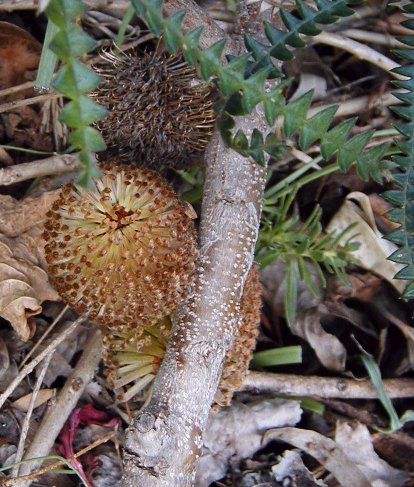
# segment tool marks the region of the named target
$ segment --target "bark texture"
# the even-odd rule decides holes
[[[259,226],[265,171],[252,160],[244,157],[225,146],[217,131],[208,149],[200,238],[200,254],[195,281],[187,301],[175,318],[171,339],[163,362],[157,375],[150,403],[134,420],[126,435],[126,450],[124,454],[125,473],[121,482],[122,487],[193,486],[197,461],[202,444],[202,433],[206,425],[211,405],[222,371],[225,354],[231,343],[238,321],[239,306],[245,280],[251,265]],[[223,37],[222,33],[192,1],[170,0],[164,4],[169,14],[177,10],[185,10],[187,14],[185,26],[190,29],[201,24],[208,30],[203,37],[205,46]],[[256,111],[250,115],[239,119],[238,124],[249,137],[254,127],[265,132],[264,116]],[[228,44],[232,53],[237,55],[240,44],[237,40]]]

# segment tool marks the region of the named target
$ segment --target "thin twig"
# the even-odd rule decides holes
[[[33,81],[29,81],[18,85],[9,87],[0,91],[0,98],[26,90],[34,87],[35,82]]]
[[[23,369],[15,378],[0,397],[0,408],[2,407],[8,398],[13,392],[18,385],[27,375],[31,373],[38,364],[49,355],[51,351],[55,350],[79,325],[81,323],[86,320],[89,310],[84,313],[78,318],[65,330],[60,333],[42,352],[23,368]]]
[[[24,365],[37,349],[44,340],[49,334],[69,308],[69,306],[65,305],[61,312],[58,315],[51,324],[46,330],[36,343],[27,354],[22,362],[19,367],[21,369]]]
[[[60,97],[62,95],[58,93],[50,93],[46,94],[40,95],[34,97],[21,100],[17,100],[5,103],[0,105],[0,113],[10,111],[22,106],[26,106],[45,101],[54,98]]]
[[[407,78],[395,73],[390,72],[391,70],[400,66],[400,65],[386,56],[373,49],[370,47],[341,35],[330,32],[329,33],[323,32],[310,39],[313,44],[320,43],[328,45],[342,49],[352,54],[359,59],[366,61],[377,66],[393,76],[394,78],[402,80]]]
[[[71,155],[56,155],[36,161],[15,165],[0,169],[0,186],[6,186],[31,179],[47,176],[69,173],[80,168],[80,162],[76,154]]]
[[[334,117],[344,117],[352,115],[359,114],[368,108],[385,107],[404,103],[393,95],[394,92],[400,92],[396,89],[393,93],[389,92],[383,94],[383,95],[373,99],[368,96],[357,97],[343,102],[326,104],[314,107],[313,107],[308,111],[307,116],[310,117],[330,106],[336,105],[340,105]]]
[[[86,386],[93,378],[102,356],[102,349],[101,334],[99,330],[96,330],[86,344],[85,349],[74,370],[68,378],[63,388],[54,402],[47,411],[38,429],[32,442],[25,455],[26,460],[38,457],[42,457],[48,455],[67,419],[79,400]],[[21,466],[21,475],[27,475],[33,470],[39,467],[42,461],[34,460]],[[19,487],[27,487],[31,484],[28,481],[19,483]]]
[[[376,399],[378,398],[375,388],[369,380],[356,380],[341,378],[331,378],[315,376],[305,376],[290,374],[281,374],[250,371],[243,384],[242,390],[247,391],[253,391],[263,393],[271,393],[285,396],[308,396],[324,398],[357,399]],[[391,399],[402,398],[410,398],[414,397],[414,379],[384,379],[382,382],[385,392]]]
[[[43,379],[48,368],[51,359],[54,353],[54,349],[45,359],[41,369],[34,387],[24,421],[22,427],[18,447],[16,453],[15,459],[15,463],[20,462],[23,456],[25,443],[28,431],[29,431],[30,421],[34,407],[37,396],[43,381]],[[13,477],[17,477],[19,470],[19,466],[17,466],[12,469],[11,476]]]
[[[342,31],[341,30],[341,34],[349,38],[359,41],[386,46],[390,48],[407,48],[407,46],[398,40],[393,36],[365,30],[359,29],[347,29]]]

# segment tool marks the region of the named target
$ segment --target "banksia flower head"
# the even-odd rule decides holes
[[[59,198],[53,205],[46,222],[44,236],[47,242],[45,249],[49,270],[55,285],[62,297],[79,313],[91,306],[90,316],[100,323],[120,331],[139,325],[151,324],[169,314],[183,298],[194,268],[197,254],[192,207],[179,200],[166,181],[153,171],[147,169],[107,165],[101,167],[102,177],[93,181],[94,188],[90,190],[71,184],[64,187]]]
[[[167,317],[155,323],[153,327],[138,328],[122,333],[110,331],[104,334],[103,343],[103,357],[107,372],[107,380],[110,388],[123,390],[119,400],[125,402],[142,393],[142,398],[145,399],[145,394],[155,377],[165,352],[167,343],[171,328],[171,319]]]
[[[203,82],[197,82],[196,71],[178,57],[156,52],[152,54],[145,53],[141,58],[131,54],[119,54],[119,57],[111,53],[103,53],[101,63],[94,69],[103,79],[93,95],[97,101],[109,110],[109,115],[97,124],[107,145],[107,151],[100,157],[107,158],[117,157],[121,162],[129,163],[133,162],[142,165],[156,165],[163,164],[179,167],[195,161],[204,150],[211,135],[215,121],[215,116],[212,106],[211,88]]]
[[[259,273],[254,263],[247,277],[240,305],[240,316],[238,329],[234,337],[232,346],[227,353],[221,379],[214,400],[215,405],[222,406],[229,406],[231,402],[234,392],[240,389],[247,374],[249,365],[256,342],[260,322],[261,296],[261,285],[259,279]]]

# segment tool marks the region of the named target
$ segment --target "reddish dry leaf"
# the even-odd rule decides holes
[[[4,89],[13,86],[18,85],[28,80],[27,72],[37,69],[41,50],[41,44],[30,34],[16,25],[5,22],[0,22],[0,89]]]

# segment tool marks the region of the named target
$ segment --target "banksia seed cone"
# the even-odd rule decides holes
[[[110,331],[104,334],[103,343],[103,354],[104,362],[108,372],[107,378],[109,387],[113,389],[125,389],[121,397],[122,402],[127,401],[145,391],[154,379],[158,371],[159,366],[164,355],[171,328],[171,319],[167,316],[150,327],[132,329],[128,332],[120,333]]]
[[[248,371],[248,368],[256,342],[260,322],[261,296],[261,285],[259,279],[259,273],[254,263],[246,280],[240,306],[240,316],[238,329],[234,337],[232,346],[227,353],[221,379],[214,400],[215,405],[222,406],[229,406],[231,402],[234,392],[240,389]]]
[[[100,156],[104,158],[116,158],[125,163],[135,162],[141,165],[155,165],[164,164],[179,167],[191,163],[196,155],[204,150],[211,135],[215,120],[210,86],[200,82],[196,83],[196,71],[184,62],[179,57],[156,53],[151,55],[146,53],[141,57],[124,54],[118,56],[106,52],[102,57],[102,62],[96,67],[96,71],[103,79],[93,96],[102,105],[108,109],[109,115],[97,124],[107,145],[107,151]]]
[[[47,242],[45,249],[49,270],[55,285],[64,300],[80,313],[91,306],[90,317],[105,325],[121,331],[140,325],[150,324],[170,313],[184,297],[194,267],[197,254],[191,207],[179,200],[166,181],[153,171],[147,169],[109,165],[101,167],[102,176],[93,182],[94,186],[90,191],[75,185],[68,185],[63,188],[60,197],[53,205],[46,222],[44,236]]]

